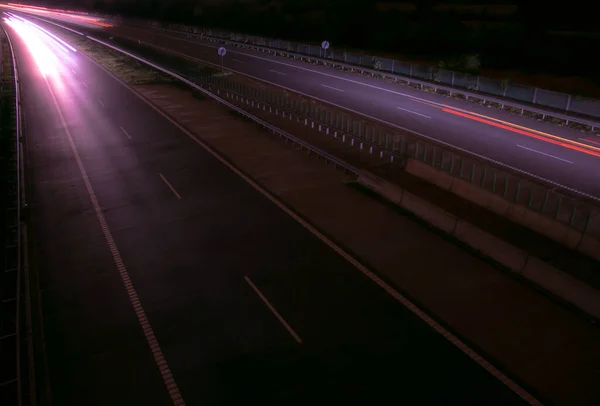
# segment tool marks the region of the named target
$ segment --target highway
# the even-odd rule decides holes
[[[600,198],[600,136],[590,134],[463,101],[429,93],[368,77],[253,51],[229,48],[223,64],[227,69],[307,95],[396,126],[399,130],[429,138],[503,164],[554,183],[563,188],[581,192],[595,198]],[[166,50],[220,66],[221,61],[216,51],[218,44],[152,28],[121,24],[113,27],[83,26],[80,21],[63,15],[56,18],[63,23],[68,22],[91,35],[106,39],[112,36],[150,42]]]
[[[14,45],[20,78],[31,188],[33,270],[38,276],[44,356],[37,369],[44,371],[42,404],[67,405],[224,405],[244,403],[270,405],[342,404],[383,404],[394,400],[406,404],[516,405],[527,403],[439,333],[412,312],[314,234],[227,167],[105,71],[69,47],[14,19],[3,23]],[[457,266],[467,266],[471,254],[462,253],[456,258]]]

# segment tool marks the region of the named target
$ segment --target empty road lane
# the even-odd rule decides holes
[[[85,57],[18,21],[4,23],[15,47],[20,78],[31,181],[35,272],[38,277],[47,377],[46,399],[57,405],[223,405],[244,403],[277,405],[334,404],[382,404],[391,400],[409,404],[524,405],[526,394],[484,363],[475,361],[394,297],[360,272],[355,265],[235,173],[115,79]],[[472,261],[468,253],[456,260]]]

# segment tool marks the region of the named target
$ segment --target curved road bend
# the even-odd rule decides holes
[[[513,392],[298,223],[187,137],[177,128],[97,66],[75,52],[65,53],[50,41],[39,43],[30,34],[26,43],[9,27],[18,62],[32,182],[36,267],[40,282],[50,392],[55,405],[82,405],[181,404],[179,396],[189,405],[238,404],[306,405],[310,403],[379,404],[394,398],[408,404],[515,405],[525,403]],[[455,261],[471,261],[466,252]]]
[[[229,50],[223,62],[227,69],[248,75],[332,103],[405,129],[410,132],[431,138],[510,166],[574,190],[582,192],[600,199],[600,136],[581,132],[576,130],[530,119],[503,111],[394,84],[372,78],[253,51],[234,48]],[[218,65],[222,62],[216,52],[217,44],[154,28],[124,25],[108,28],[94,28],[71,20],[78,28],[107,39],[111,35],[124,36],[158,44],[166,49]],[[578,149],[568,149],[564,144],[571,145]],[[70,19],[62,17],[63,22]]]

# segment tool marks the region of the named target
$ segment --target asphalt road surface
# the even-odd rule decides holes
[[[4,23],[14,44],[19,70],[31,182],[35,273],[39,275],[49,390],[42,400],[57,405],[224,405],[244,403],[270,405],[343,404],[382,404],[390,402],[408,404],[514,405],[525,403],[517,395],[274,204],[86,57],[63,49],[43,35],[14,23]]]
[[[229,48],[223,62],[227,69],[303,93],[400,127],[405,131],[433,139],[509,166],[565,187],[600,199],[600,136],[586,133],[463,101],[429,93],[368,77],[253,51]],[[158,44],[168,50],[221,66],[221,60],[216,51],[220,45],[179,34],[152,28],[126,25],[103,27],[84,25],[77,19],[61,16],[60,21],[77,24],[78,29],[106,38],[111,35],[128,37]],[[471,113],[483,115],[474,117]]]

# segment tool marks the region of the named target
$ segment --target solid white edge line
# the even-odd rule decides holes
[[[211,147],[149,101],[141,94],[103,67],[97,64],[101,69],[170,122],[215,158],[245,181],[256,190],[309,231],[375,283],[412,312],[424,322],[454,345],[466,355],[528,403],[533,406],[543,406],[538,400],[526,390],[503,373],[469,347],[453,334],[447,330],[431,317],[358,261],[347,253],[340,247],[282,203],[273,195],[230,163]],[[111,48],[151,66],[152,64],[125,51],[92,37],[87,37],[92,40]],[[62,27],[71,31],[78,32],[67,27]],[[176,74],[169,73],[173,77],[178,78]],[[91,62],[95,63],[92,59],[87,57]],[[162,67],[163,73],[167,70]]]
[[[123,133],[130,139],[132,139],[130,135],[126,130],[125,128],[121,126],[122,127],[120,127]]]
[[[179,194],[166,178],[164,176],[162,173],[159,173],[159,175],[164,182],[170,189],[175,195],[179,200],[181,200],[181,196]]]
[[[104,108],[105,106],[103,102],[99,99],[97,100],[100,105]]]
[[[323,84],[321,84],[321,86],[327,88],[340,92],[344,92],[344,90],[330,86]]]
[[[280,75],[284,75],[284,76],[288,74],[275,70],[270,70],[268,71],[273,72]]]
[[[285,328],[299,344],[302,344],[302,340],[298,335],[286,321],[279,313],[263,294],[255,285],[248,276],[243,276],[246,281],[254,291],[276,317]]]
[[[539,154],[555,159],[561,161],[568,163],[573,164],[573,162],[556,156],[549,154],[530,148],[517,144],[517,147]]]
[[[410,113],[420,116],[421,116],[425,118],[431,119],[431,117],[424,114],[407,109],[400,107],[396,107],[397,109]]]
[[[157,366],[172,401],[175,406],[185,406],[184,401],[151,325],[140,301],[139,296],[132,282],[121,255],[115,242],[92,185],[64,116],[60,108],[55,95],[47,79],[45,79],[46,84],[65,133],[92,204],[97,218],[108,246],[120,275],[127,294],[152,354],[154,361]]]

